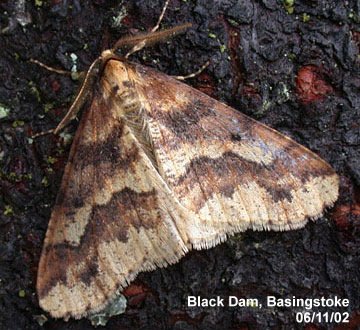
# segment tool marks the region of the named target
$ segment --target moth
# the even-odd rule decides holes
[[[333,205],[338,196],[339,179],[334,170],[317,155],[280,133],[185,84],[169,76],[128,60],[130,54],[161,39],[182,31],[189,26],[185,25],[156,33],[156,26],[149,34],[120,39],[112,49],[104,51],[91,65],[82,88],[68,113],[55,130],[57,134],[78,111],[87,98],[90,104],[84,111],[75,135],[61,185],[50,220],[38,269],[37,288],[40,306],[54,317],[79,318],[102,309],[114,296],[118,290],[127,286],[139,273],[175,263],[191,249],[208,249],[224,241],[230,235],[247,230],[290,230],[303,227],[309,218],[313,220],[321,216],[325,208]],[[118,49],[124,46],[131,48],[125,57],[118,56]],[[164,13],[164,8],[157,27]]]

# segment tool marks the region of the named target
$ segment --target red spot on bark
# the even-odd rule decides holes
[[[335,209],[333,214],[333,218],[337,226],[340,230],[346,230],[353,226],[355,224],[360,224],[360,204],[341,204],[343,205],[338,205]]]
[[[60,83],[56,80],[55,80],[51,82],[51,87],[54,92],[58,92],[59,91],[61,87]]]
[[[304,330],[319,330],[321,329],[320,326],[318,326],[314,324],[309,324],[305,326]]]
[[[351,32],[352,38],[358,48],[359,52],[360,50],[360,32],[353,30]]]
[[[128,302],[129,306],[137,306],[142,303],[150,292],[148,288],[143,285],[139,284],[132,284],[126,288],[122,293],[128,298]]]
[[[134,20],[135,19],[133,19],[127,15],[128,16],[126,16],[122,19],[121,24],[127,27],[129,27],[133,24]]]
[[[213,80],[210,75],[204,72],[199,75],[195,86],[196,88],[197,89],[210,96],[210,97],[214,97],[216,93],[215,88],[215,84]]]
[[[240,30],[229,23],[227,19],[226,20],[222,15],[222,19],[224,23],[228,38],[228,44],[227,42],[228,51],[232,68],[233,78],[233,86],[232,95],[235,96],[240,86],[244,81],[243,74],[244,69],[242,61],[239,55],[240,44],[241,44]]]
[[[296,91],[299,98],[303,103],[308,103],[323,99],[329,93],[333,92],[333,89],[323,78],[318,67],[310,65],[301,68],[298,72],[296,80]]]
[[[242,94],[246,95],[244,96],[255,97],[261,99],[260,95],[258,91],[254,86],[250,85],[246,84],[248,85],[244,85],[242,90]]]

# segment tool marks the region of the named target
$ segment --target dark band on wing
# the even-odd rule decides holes
[[[92,262],[86,264],[85,268],[75,275],[83,282],[87,284],[94,278],[99,271],[96,258],[98,245],[105,242],[110,242],[116,240],[126,243],[128,239],[128,233],[130,226],[138,230],[141,228],[149,229],[154,228],[161,222],[161,211],[155,207],[158,203],[157,191],[154,189],[148,192],[143,192],[139,193],[125,187],[122,191],[114,193],[110,201],[104,205],[95,205],[91,212],[79,244],[76,247],[65,240],[61,243],[46,246],[45,254],[48,259],[46,263],[61,266],[57,268],[53,267],[52,272],[47,272],[43,274],[43,281],[42,290],[39,294],[40,298],[46,296],[51,289],[59,282],[69,285],[66,281],[66,269],[69,269],[69,264],[73,264],[72,270],[82,262],[91,258]],[[63,260],[65,263],[59,264],[57,260]],[[155,211],[158,216],[153,216]]]
[[[280,183],[280,179],[285,178],[291,173],[301,180],[319,176],[325,176],[332,175],[335,173],[329,166],[319,167],[315,173],[313,167],[309,170],[304,160],[294,163],[292,168],[287,167],[287,156],[286,152],[282,158],[278,158],[269,164],[259,163],[245,159],[238,154],[232,152],[228,152],[217,158],[199,157],[191,160],[186,169],[186,173],[179,177],[172,186],[177,187],[184,187],[183,194],[187,194],[187,190],[192,190],[195,186],[200,185],[205,196],[198,196],[196,203],[198,211],[214,193],[219,193],[231,199],[236,187],[249,183],[255,182],[267,191],[275,203],[283,200],[292,201],[292,191],[300,187],[293,187],[290,180],[286,184]]]

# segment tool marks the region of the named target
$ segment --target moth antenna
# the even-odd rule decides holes
[[[91,88],[96,78],[106,62],[110,59],[120,59],[112,50],[107,50],[102,53],[100,57],[99,57],[94,61],[86,72],[81,72],[81,74],[85,74],[85,77],[82,83],[79,91],[75,99],[70,108],[64,117],[57,126],[56,128],[45,132],[37,133],[31,137],[37,137],[45,135],[52,133],[56,135],[73,119],[80,110],[87,98],[92,88]],[[30,62],[38,65],[46,70],[60,74],[72,76],[72,72],[64,70],[53,68],[45,64],[40,61],[30,58]]]
[[[174,78],[181,81],[191,78],[193,78],[200,74],[210,65],[210,61],[208,61],[200,67],[197,71],[192,73],[185,76],[171,76]]]
[[[87,72],[83,82],[79,91],[75,99],[67,113],[54,130],[55,135],[59,133],[76,115],[80,110],[82,106],[85,102],[90,92],[94,82],[99,72],[101,67],[105,60],[103,56],[100,56],[92,63]]]
[[[80,110],[88,97],[92,90],[93,85],[99,74],[108,60],[112,59],[121,60],[112,50],[105,50],[90,66],[83,81],[80,89],[75,99],[70,108],[64,117],[55,129],[53,133],[56,135],[73,119]]]
[[[193,25],[190,23],[186,23],[181,25],[171,28],[156,32],[152,32],[143,34],[139,34],[134,36],[127,36],[122,38],[117,41],[113,49],[114,53],[115,52],[124,47],[131,48],[129,52],[125,56],[126,59],[132,54],[140,50],[145,47],[147,47],[159,42],[166,40],[178,34],[183,32],[187,29]]]
[[[151,30],[152,31],[148,34],[138,36],[133,39],[130,37],[124,39],[120,39],[115,45],[114,49],[119,49],[123,45],[125,45],[125,41],[127,46],[132,46],[132,48],[125,56],[126,59],[132,54],[140,50],[145,47],[157,42],[162,39],[174,36],[176,34],[191,26],[190,23],[159,32],[159,34],[155,33],[158,30],[164,16],[170,0],[166,0],[160,15],[156,24]]]

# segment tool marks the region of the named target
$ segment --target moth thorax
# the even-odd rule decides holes
[[[141,103],[137,94],[133,89],[126,89],[117,93],[117,101],[119,108],[120,108],[123,115],[130,120],[134,120],[135,118],[139,116],[141,109],[142,108]]]

